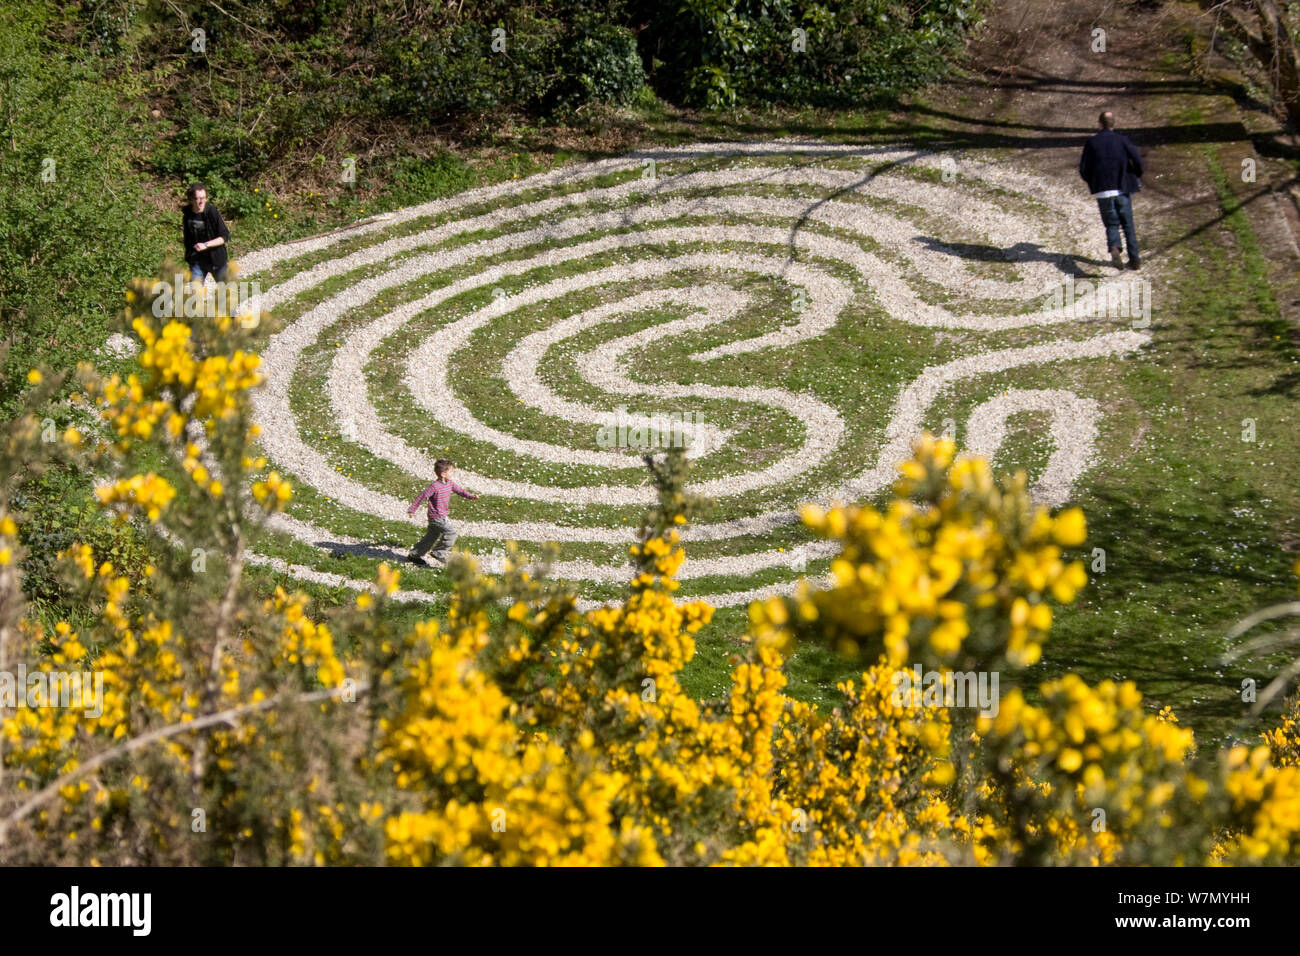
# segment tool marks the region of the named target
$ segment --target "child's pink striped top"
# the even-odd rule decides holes
[[[449,510],[449,495],[454,492],[464,498],[472,500],[478,497],[466,491],[454,482],[448,481],[435,480],[425,488],[408,510],[408,514],[413,514],[427,498],[428,504],[427,514],[430,519],[447,517]]]

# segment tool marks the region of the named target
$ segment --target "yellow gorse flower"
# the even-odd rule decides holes
[[[151,472],[143,475],[135,475],[96,489],[96,495],[102,504],[123,504],[137,508],[143,512],[149,521],[158,521],[162,512],[176,495],[176,489],[165,479]]]

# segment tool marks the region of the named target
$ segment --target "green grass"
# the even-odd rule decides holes
[[[1205,741],[1222,739],[1245,717],[1240,682],[1249,677],[1263,685],[1278,670],[1278,658],[1223,665],[1226,630],[1251,610],[1294,597],[1296,580],[1291,571],[1300,500],[1300,438],[1293,395],[1286,386],[1300,370],[1300,355],[1279,316],[1258,243],[1212,149],[1200,151],[1234,247],[1225,255],[1223,230],[1210,230],[1171,250],[1152,352],[1145,358],[1127,362],[1118,382],[1124,408],[1109,418],[1108,462],[1082,483],[1077,501],[1089,518],[1089,545],[1106,549],[1106,572],[1094,575],[1076,603],[1060,614],[1036,676],[1050,677],[1072,670],[1090,679],[1133,678],[1154,702],[1172,705]],[[1256,441],[1243,441],[1242,418],[1256,419]],[[1134,451],[1135,431],[1143,434]]]

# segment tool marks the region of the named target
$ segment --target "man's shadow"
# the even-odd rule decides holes
[[[1103,274],[1093,271],[1085,271],[1086,267],[1100,268],[1109,265],[1109,260],[1095,259],[1064,253],[1044,250],[1038,243],[1021,242],[1009,247],[997,247],[984,244],[948,241],[926,236],[919,236],[914,239],[929,250],[973,261],[996,263],[1016,263],[1044,262],[1056,267],[1064,274],[1079,278],[1101,278]]]

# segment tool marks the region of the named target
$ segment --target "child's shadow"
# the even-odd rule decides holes
[[[311,542],[314,546],[327,550],[332,558],[339,559],[349,556],[356,556],[379,560],[403,560],[410,549],[393,540],[351,543],[323,540]]]

